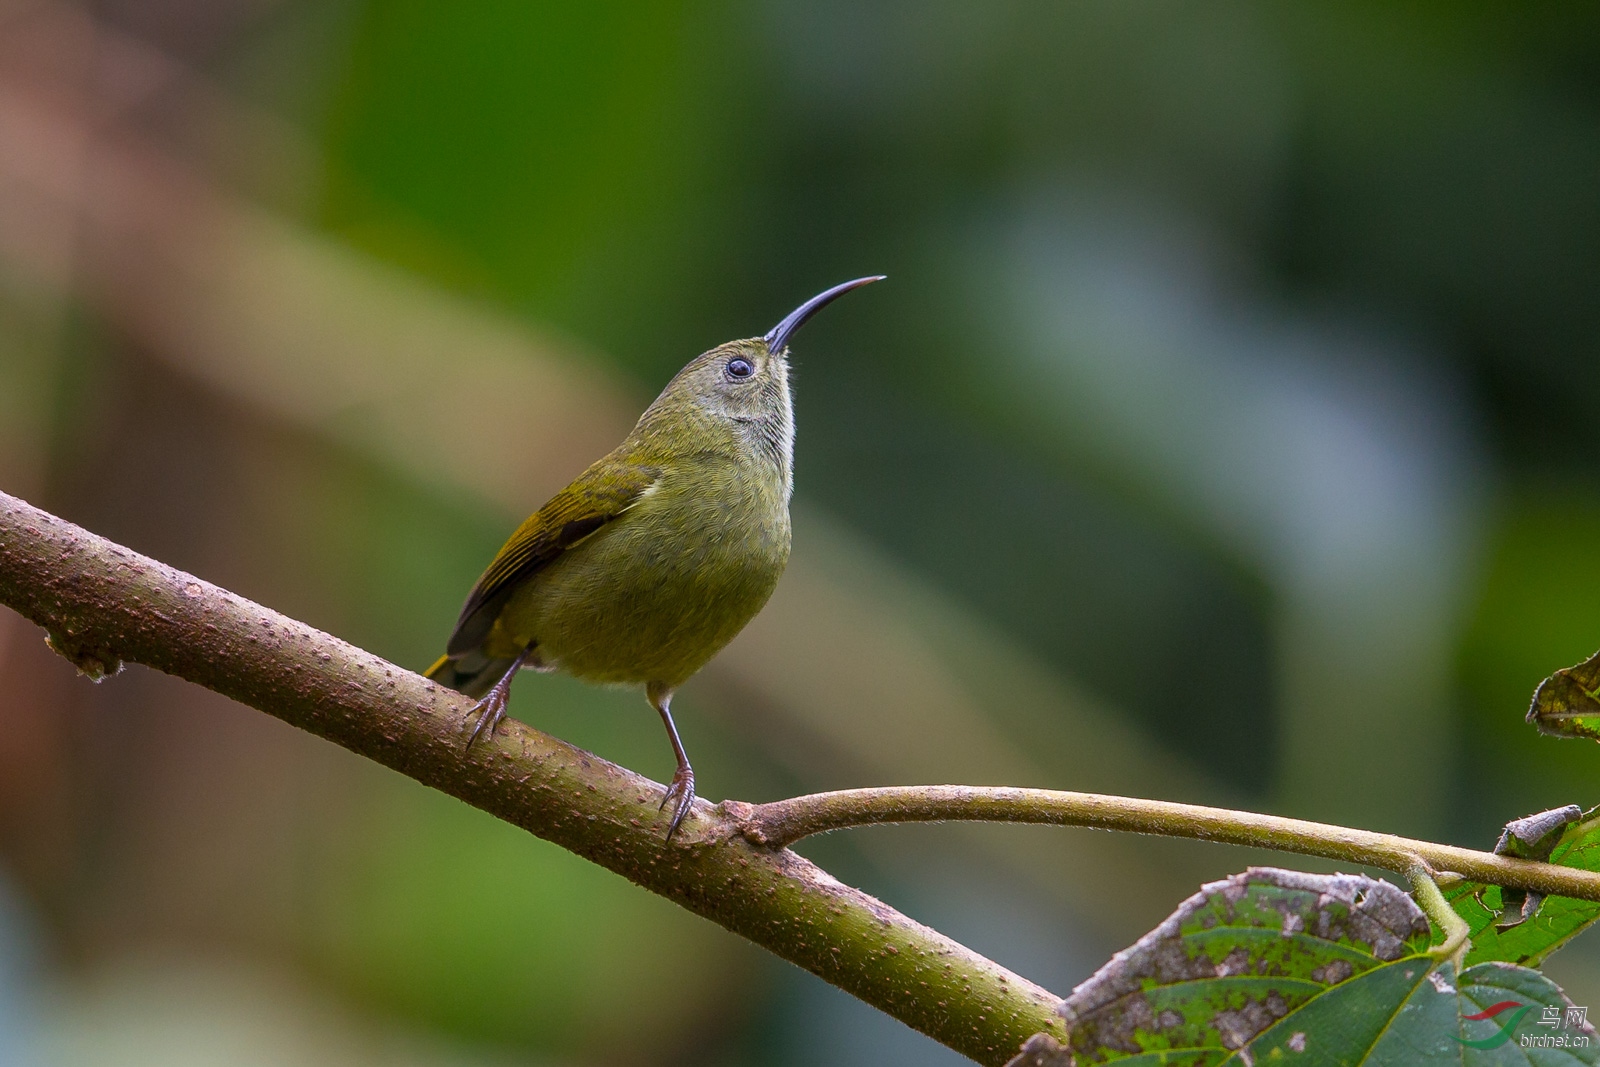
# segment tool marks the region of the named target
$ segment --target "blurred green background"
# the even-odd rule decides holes
[[[795,561],[767,612],[680,696],[680,723],[707,797],[764,800],[823,787],[924,781],[1035,784],[1241,805],[1488,847],[1504,820],[1563,803],[1600,804],[1600,751],[1536,736],[1521,720],[1536,682],[1600,644],[1600,10],[1591,5],[767,2],[753,4],[114,0],[85,5],[0,0],[0,487],[417,669],[438,653],[466,590],[512,525],[613,442],[678,365],[716,342],[761,333],[807,295],[866,272],[891,278],[819,317],[795,345],[798,435]],[[731,936],[509,827],[220,698],[136,667],[99,688],[77,679],[14,614],[0,619],[0,1064],[924,1064],[957,1057]],[[1062,829],[922,827],[857,831],[802,847],[836,873],[1063,994],[1199,885],[1268,856]],[[638,696],[529,676],[512,702],[518,717],[660,779],[672,766],[658,723]],[[1583,938],[1550,965],[1578,1004],[1600,1001],[1600,944]]]

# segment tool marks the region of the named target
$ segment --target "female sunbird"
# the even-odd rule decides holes
[[[814,314],[843,293],[883,278],[871,276],[836,285],[800,305],[763,337],[727,342],[691,360],[648,407],[624,441],[541,507],[514,532],[471,590],[446,650],[426,676],[478,700],[478,719],[466,745],[493,731],[505,714],[510,684],[519,669],[562,670],[590,682],[644,686],[647,699],[664,721],[676,758],[676,771],[660,807],[676,802],[667,834],[669,840],[694,802],[694,774],[669,711],[672,694],[737,634],[768,600],[789,558],[794,424],[786,355],[790,337]]]

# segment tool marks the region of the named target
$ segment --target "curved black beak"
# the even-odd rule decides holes
[[[814,315],[833,300],[847,292],[876,281],[883,280],[886,276],[879,275],[860,278],[837,285],[813,297],[794,310],[763,337],[770,353],[779,353],[785,348],[791,336]]]

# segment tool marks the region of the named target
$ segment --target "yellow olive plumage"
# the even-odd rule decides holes
[[[547,502],[515,531],[472,589],[442,658],[428,670],[427,677],[479,699],[480,716],[468,744],[503,718],[511,680],[519,669],[560,670],[592,682],[642,685],[669,730],[678,766],[663,804],[676,800],[668,837],[688,812],[694,798],[694,776],[670,714],[671,694],[735,636],[770,597],[789,557],[794,421],[788,380],[787,341],[810,316],[844,292],[879,279],[876,275],[835,286],[801,305],[764,337],[729,342],[695,357],[668,384],[622,443]]]

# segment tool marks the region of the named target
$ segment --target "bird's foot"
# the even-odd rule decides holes
[[[469,750],[481,735],[492,737],[494,731],[505,715],[508,702],[509,687],[503,687],[498,684],[473,706],[472,710],[479,713],[476,723],[467,741],[466,746]]]
[[[669,804],[674,804],[673,814],[666,837],[669,842],[692,806],[695,796],[695,777],[691,766],[685,763],[676,771],[664,795],[659,810],[665,809]]]
[[[497,726],[505,716],[509,700],[510,687],[520,669],[531,663],[537,663],[536,646],[530,644],[514,659],[484,696],[470,709],[480,714],[466,745],[468,750],[481,734],[492,737]]]

